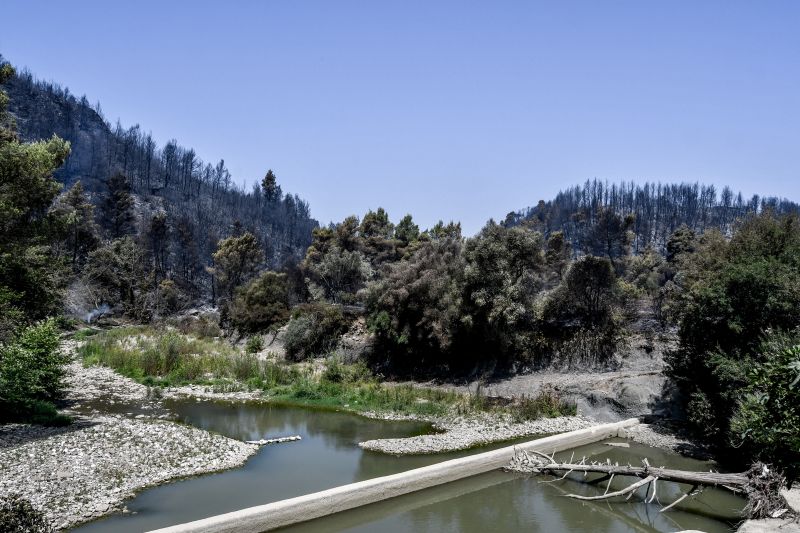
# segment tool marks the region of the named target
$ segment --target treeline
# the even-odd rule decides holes
[[[250,272],[236,277],[242,283],[229,291],[229,317],[234,328],[247,333],[278,327],[291,315],[285,335],[288,355],[299,358],[326,352],[348,325],[341,315],[350,309],[363,313],[374,338],[371,361],[384,372],[417,376],[462,375],[551,365],[607,365],[621,339],[625,317],[630,314],[637,289],[625,282],[612,261],[604,257],[573,257],[570,245],[558,231],[546,238],[539,232],[523,227],[508,228],[490,221],[476,237],[464,239],[459,223],[439,224],[422,232],[409,214],[394,224],[382,208],[359,217],[351,216],[337,224],[315,230],[305,258],[294,275]],[[227,265],[255,264],[243,255],[257,256],[250,238],[242,237],[235,243],[225,243]],[[224,274],[226,281],[235,276]]]
[[[138,125],[126,129],[118,122],[113,126],[103,117],[99,104],[92,106],[85,97],[77,98],[60,85],[35,79],[30,72],[21,72],[8,79],[4,88],[10,99],[9,110],[16,120],[17,131],[23,140],[33,141],[56,136],[70,142],[71,151],[64,164],[55,173],[55,177],[68,188],[79,181],[89,203],[100,207],[115,186],[108,183],[113,176],[121,176],[133,197],[134,227],[133,234],[141,236],[143,230],[154,224],[163,224],[166,230],[168,260],[159,266],[168,269],[166,277],[178,277],[189,284],[188,290],[210,296],[212,289],[211,278],[205,274],[218,241],[238,231],[248,231],[257,237],[264,251],[264,263],[273,268],[302,257],[310,241],[311,230],[318,225],[311,217],[308,204],[297,196],[284,193],[271,173],[271,184],[265,188],[256,182],[251,190],[245,190],[236,183],[222,160],[214,164],[205,162],[191,149],[182,147],[173,139],[161,147]],[[154,218],[163,217],[163,222],[154,222]]]
[[[604,218],[609,211],[627,223],[626,229],[632,232],[632,251],[638,254],[651,247],[663,252],[670,236],[682,225],[697,233],[715,229],[727,236],[732,234],[736,222],[746,216],[768,210],[776,214],[798,212],[800,206],[796,203],[782,198],[753,196],[745,199],[741,193],[735,193],[727,186],[718,191],[715,186],[686,183],[676,184],[646,183],[614,183],[592,180],[558,193],[553,200],[539,202],[536,206],[508,214],[504,222],[505,226],[527,225],[548,235],[551,231],[562,231],[567,239],[577,247],[595,239],[593,235],[604,222]]]

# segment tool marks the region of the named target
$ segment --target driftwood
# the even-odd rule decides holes
[[[699,494],[699,487],[714,486],[747,496],[748,502],[744,513],[753,518],[781,516],[787,512],[785,502],[778,492],[784,481],[782,477],[764,464],[756,464],[747,472],[736,473],[702,472],[685,471],[651,466],[646,458],[641,467],[609,462],[587,462],[585,457],[578,463],[569,462],[561,463],[556,461],[553,456],[534,451],[517,453],[506,470],[530,473],[564,473],[555,479],[541,482],[548,483],[564,480],[570,473],[597,473],[603,475],[599,478],[588,481],[589,485],[608,481],[604,493],[593,496],[566,494],[566,497],[587,501],[602,500],[626,495],[629,500],[639,488],[646,485],[645,502],[652,503],[656,498],[658,481],[674,482],[692,485],[690,489],[675,501],[662,508],[660,512],[669,510],[688,497]],[[639,480],[620,490],[609,493],[610,485],[616,475],[640,478]]]
[[[268,439],[252,440],[245,441],[246,443],[251,444],[263,445],[281,443],[297,441],[301,440],[302,437],[298,435],[294,436],[280,437]]]

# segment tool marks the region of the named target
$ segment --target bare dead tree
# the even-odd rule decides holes
[[[780,494],[780,489],[785,486],[785,480],[780,473],[761,463],[754,464],[749,471],[740,473],[698,472],[679,470],[651,466],[646,458],[642,466],[620,465],[607,459],[605,463],[595,461],[587,462],[585,457],[577,463],[556,461],[554,457],[535,451],[519,451],[505,469],[516,472],[549,474],[564,473],[555,479],[541,482],[546,483],[561,481],[572,473],[597,473],[603,475],[587,482],[594,485],[607,481],[606,490],[601,494],[587,496],[566,493],[566,497],[587,501],[601,500],[624,496],[629,500],[641,487],[646,486],[644,502],[651,503],[656,499],[658,481],[687,484],[692,487],[673,502],[662,508],[660,512],[666,512],[688,497],[698,495],[700,487],[717,487],[744,495],[748,501],[743,513],[749,518],[777,518],[792,512]],[[608,492],[615,475],[638,478],[635,482],[620,490]]]

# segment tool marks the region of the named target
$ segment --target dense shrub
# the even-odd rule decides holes
[[[289,292],[286,275],[269,271],[265,271],[247,285],[236,290],[236,294],[230,305],[228,315],[233,326],[241,333],[245,334],[271,331],[281,326],[289,318]]]
[[[255,335],[248,338],[245,347],[245,351],[248,353],[256,353],[261,351],[264,347],[264,341],[262,335]]]
[[[586,256],[575,261],[568,269],[559,285],[545,299],[541,315],[541,334],[537,339],[538,349],[545,361],[566,366],[604,364],[613,355],[621,340],[622,332],[620,315],[625,303],[625,293],[617,279],[609,259],[591,256]]]
[[[462,245],[460,240],[447,238],[423,243],[409,259],[389,266],[382,280],[369,287],[366,298],[369,326],[376,336],[375,356],[382,358],[397,370],[406,371],[416,370],[427,372],[453,361],[457,354],[454,344],[457,340],[461,311],[462,284],[460,278],[463,267],[461,252]]]
[[[464,337],[462,344],[473,349],[464,355],[466,366],[498,363],[503,369],[515,360],[531,358],[531,338],[536,329],[535,302],[538,295],[545,287],[548,276],[542,237],[540,233],[520,228],[507,228],[490,221],[477,236],[467,241],[464,247],[463,292],[461,311],[461,321]],[[485,361],[490,353],[492,361]]]
[[[761,362],[748,372],[744,398],[739,401],[737,410],[731,422],[731,436],[734,446],[743,447],[749,456],[778,466],[785,470],[788,479],[796,479],[800,473],[800,332],[796,331],[792,334],[772,333],[765,338],[759,350]]]
[[[283,338],[286,354],[288,358],[296,361],[303,360],[316,355],[326,354],[335,348],[342,334],[346,332],[349,326],[349,320],[345,318],[340,308],[336,306],[325,304],[307,304],[298,307],[288,324]]]
[[[42,513],[34,508],[29,501],[16,494],[4,496],[0,496],[0,531],[7,533],[52,533],[54,530]]]
[[[668,356],[668,372],[677,382],[685,395],[688,418],[697,430],[708,437],[724,436],[728,433],[730,419],[743,390],[751,382],[747,372],[753,364],[764,363],[767,352],[761,351],[762,334],[769,330],[791,330],[800,325],[800,229],[796,215],[777,218],[765,213],[744,223],[728,243],[715,245],[716,255],[710,255],[710,250],[701,248],[683,259],[681,264],[691,282],[686,285],[680,308],[679,348]]]
[[[60,398],[63,393],[63,365],[68,361],[58,348],[59,341],[57,327],[52,319],[27,328],[13,340],[0,348],[0,414],[0,418],[7,420],[26,420],[33,415],[37,422],[45,422],[51,419],[58,424],[64,421],[56,417],[54,407],[49,403]]]

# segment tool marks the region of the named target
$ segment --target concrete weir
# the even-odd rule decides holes
[[[333,514],[498,469],[506,466],[517,450],[538,451],[549,454],[592,443],[611,437],[625,436],[625,429],[640,423],[633,418],[618,422],[603,424],[584,429],[559,434],[490,451],[467,456],[387,476],[370,479],[309,494],[156,530],[150,533],[259,533]]]

